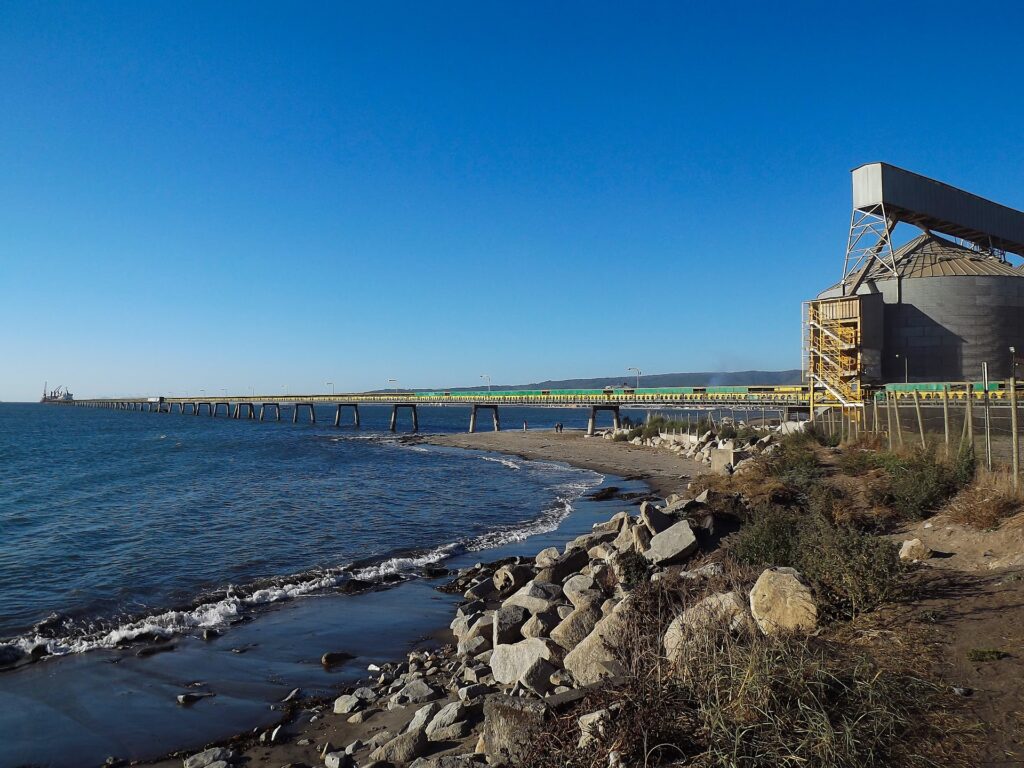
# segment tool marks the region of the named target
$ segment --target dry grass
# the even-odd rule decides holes
[[[595,692],[577,707],[554,718],[530,738],[533,748],[520,764],[544,768],[594,768],[607,766],[610,751],[618,752],[625,766],[686,766],[690,768],[844,768],[901,765],[911,768],[973,765],[969,746],[975,744],[975,731],[954,711],[959,702],[944,686],[930,682],[923,674],[925,653],[905,627],[899,632],[879,630],[863,619],[811,637],[767,637],[756,631],[731,633],[724,627],[690,633],[674,667],[666,660],[661,642],[665,629],[677,612],[707,595],[731,589],[745,590],[758,571],[731,565],[725,576],[705,585],[669,580],[646,585],[634,592],[623,635],[616,649],[628,672],[620,686]],[[577,717],[603,708],[613,710],[602,736],[596,742],[579,749]]]
[[[950,521],[984,530],[995,530],[1006,520],[1024,511],[1024,490],[1014,491],[1011,472],[1004,470],[991,471],[979,471],[972,483],[963,489],[947,503],[945,511]]]

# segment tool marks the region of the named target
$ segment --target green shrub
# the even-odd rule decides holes
[[[623,584],[626,588],[632,588],[647,581],[649,577],[649,561],[639,553],[632,551],[618,554],[616,559]]]
[[[920,519],[928,516],[957,492],[962,485],[960,478],[966,475],[968,463],[952,465],[939,459],[931,452],[920,449],[907,454],[878,453],[878,461],[887,474],[887,480],[876,492],[876,498],[904,519]]]
[[[984,662],[1002,660],[1010,655],[1000,649],[984,648],[971,649],[968,653],[968,659],[973,662]]]
[[[754,518],[727,542],[727,548],[739,562],[757,567],[780,566],[793,567],[811,582],[829,614],[848,617],[873,609],[897,596],[901,592],[903,568],[894,545],[887,539],[879,538],[844,525],[836,525],[819,511],[767,507],[758,511]],[[841,500],[839,496],[821,494],[811,505],[820,505]]]
[[[812,434],[798,433],[785,437],[774,451],[764,462],[768,475],[777,479],[798,494],[808,493],[820,480],[824,474],[815,449],[817,442]]]

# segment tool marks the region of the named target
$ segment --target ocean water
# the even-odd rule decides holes
[[[334,428],[327,407],[318,414],[318,425],[267,422],[4,403],[0,411],[0,639],[27,648],[44,644],[53,655],[119,645],[142,633],[164,635],[227,624],[260,605],[336,588],[349,579],[412,575],[421,566],[462,551],[483,549],[554,527],[571,508],[572,502],[601,480],[599,475],[554,464],[402,443],[386,430],[389,408],[362,408],[364,429]],[[422,409],[423,431],[463,431],[469,421],[466,408]],[[532,411],[522,413],[539,428],[542,422],[583,422],[584,410]],[[516,409],[505,409],[505,424],[522,422]]]
[[[644,491],[644,485],[554,463],[404,442],[386,431],[390,408],[362,407],[363,430],[333,427],[332,411],[323,408],[315,425],[31,405],[0,404],[0,645],[46,648],[48,656],[0,674],[0,767],[98,765],[109,755],[138,761],[210,743],[276,720],[273,704],[296,686],[307,696],[328,695],[364,674],[368,663],[392,660],[450,622],[456,597],[439,593],[423,566],[436,561],[453,568],[510,555],[532,555],[546,546],[558,546],[624,507],[623,502],[590,500],[590,492],[613,483],[628,491]],[[585,427],[586,409],[504,409],[505,427]],[[419,421],[424,432],[465,431],[468,408],[422,408]],[[192,707],[178,707],[174,697],[198,679],[217,696]],[[341,649],[357,657],[349,664],[329,671],[318,663],[323,651]],[[353,577],[376,582],[381,588],[353,595],[343,593]],[[168,641],[174,652],[145,656],[138,652],[155,638]],[[205,627],[220,630],[215,640],[201,639]]]

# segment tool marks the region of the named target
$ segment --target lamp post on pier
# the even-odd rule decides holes
[[[333,397],[335,395],[334,384],[333,382],[326,382],[325,385],[331,387],[331,393]]]
[[[632,371],[630,372],[635,372],[636,376],[636,389],[640,389],[640,378],[642,371],[638,368],[634,367],[630,367],[626,370]]]
[[[908,356],[897,353],[895,356],[897,360],[902,358],[904,365],[904,372],[905,376],[904,379],[904,383],[908,383],[909,379],[908,368],[909,361]]]
[[[487,374],[481,374],[480,377],[485,380],[487,385],[487,389],[490,394],[491,390],[491,377]]]

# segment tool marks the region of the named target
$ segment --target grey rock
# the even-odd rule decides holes
[[[492,688],[485,684],[475,684],[460,688],[457,693],[459,700],[465,702],[491,693]]]
[[[534,638],[547,637],[554,628],[562,620],[556,608],[538,613],[531,617],[523,626],[520,631],[524,638]]]
[[[578,744],[579,749],[585,749],[597,740],[604,737],[605,733],[605,729],[610,720],[610,713],[608,709],[603,709],[581,716],[578,720],[578,724],[581,734]]]
[[[510,685],[521,680],[525,673],[538,658],[549,660],[557,658],[559,654],[551,642],[538,638],[531,638],[512,644],[499,645],[495,648],[491,658],[492,673],[497,682]]]
[[[208,768],[217,762],[228,762],[232,760],[234,756],[234,751],[225,748],[215,747],[201,752],[186,758],[183,762],[183,768]]]
[[[554,584],[560,584],[570,576],[578,572],[589,563],[589,556],[586,550],[576,549],[563,554],[553,563],[539,572],[535,578],[539,581],[549,581]]]
[[[697,541],[688,522],[684,520],[674,524],[669,528],[652,537],[649,549],[643,553],[646,558],[657,565],[668,565],[685,561],[697,548]]]
[[[567,651],[571,651],[593,631],[596,625],[602,618],[602,614],[599,604],[592,602],[575,609],[551,633],[550,638]]]
[[[594,579],[588,575],[578,574],[569,578],[563,585],[563,592],[566,597],[573,605],[578,607],[579,603],[577,602],[581,596],[593,591],[595,587]]]
[[[539,552],[535,559],[535,563],[538,568],[547,568],[557,560],[561,553],[559,551],[556,547],[549,547]]]
[[[364,701],[355,695],[348,694],[338,697],[334,702],[333,710],[335,714],[348,714],[354,712],[363,706]]]
[[[534,572],[532,568],[523,564],[511,564],[503,566],[496,571],[493,578],[494,585],[499,592],[506,593],[520,588],[533,578]]]
[[[351,768],[354,764],[351,755],[345,752],[333,752],[325,755],[323,758],[326,768]]]
[[[368,747],[372,750],[376,749],[390,741],[394,736],[389,730],[385,729],[373,735],[367,744]]]
[[[518,605],[526,609],[533,615],[550,609],[556,606],[562,595],[561,587],[555,584],[541,581],[534,579],[526,584],[505,601],[504,605]]]
[[[622,669],[613,652],[620,639],[624,624],[624,618],[631,602],[628,597],[621,601],[595,625],[594,630],[566,655],[563,661],[564,668],[570,672],[578,683],[584,685],[594,683],[601,679],[614,676],[622,673]]]
[[[487,698],[484,705],[484,719],[483,739],[489,764],[495,766],[516,765],[521,764],[526,749],[529,745],[530,734],[545,718],[546,706],[541,702],[509,696],[493,695]]]
[[[491,647],[491,640],[480,635],[462,640],[457,644],[457,653],[461,656],[473,656],[487,650]]]
[[[434,700],[442,696],[439,691],[427,683],[422,680],[413,680],[403,687],[396,695],[399,702],[420,703]]]
[[[407,731],[418,730],[425,730],[427,726],[435,716],[441,709],[441,705],[435,702],[432,702],[417,710],[413,717],[410,721],[405,730]]]
[[[557,667],[545,658],[536,658],[521,676],[520,683],[528,689],[539,696],[543,696],[552,690],[551,676],[558,671]]]
[[[432,735],[428,737],[429,741],[436,742],[459,741],[469,736],[472,731],[472,725],[466,721],[459,721],[452,724],[436,730]]]
[[[468,600],[476,600],[485,598],[496,592],[496,588],[492,579],[484,579],[469,588],[463,595]]]
[[[375,749],[370,755],[370,759],[396,764],[408,763],[422,755],[428,749],[428,741],[424,730],[420,729],[401,734]]]
[[[501,644],[512,643],[522,638],[521,631],[522,627],[530,617],[529,611],[521,605],[503,605],[494,613],[492,640],[494,646]]]
[[[462,701],[453,701],[441,708],[430,721],[426,727],[425,731],[429,740],[438,740],[433,738],[433,733],[438,730],[446,728],[455,723],[465,719],[468,711],[467,705]]]
[[[641,506],[639,520],[646,527],[652,536],[662,532],[670,527],[675,521],[671,517],[660,510],[650,502],[644,502]]]

